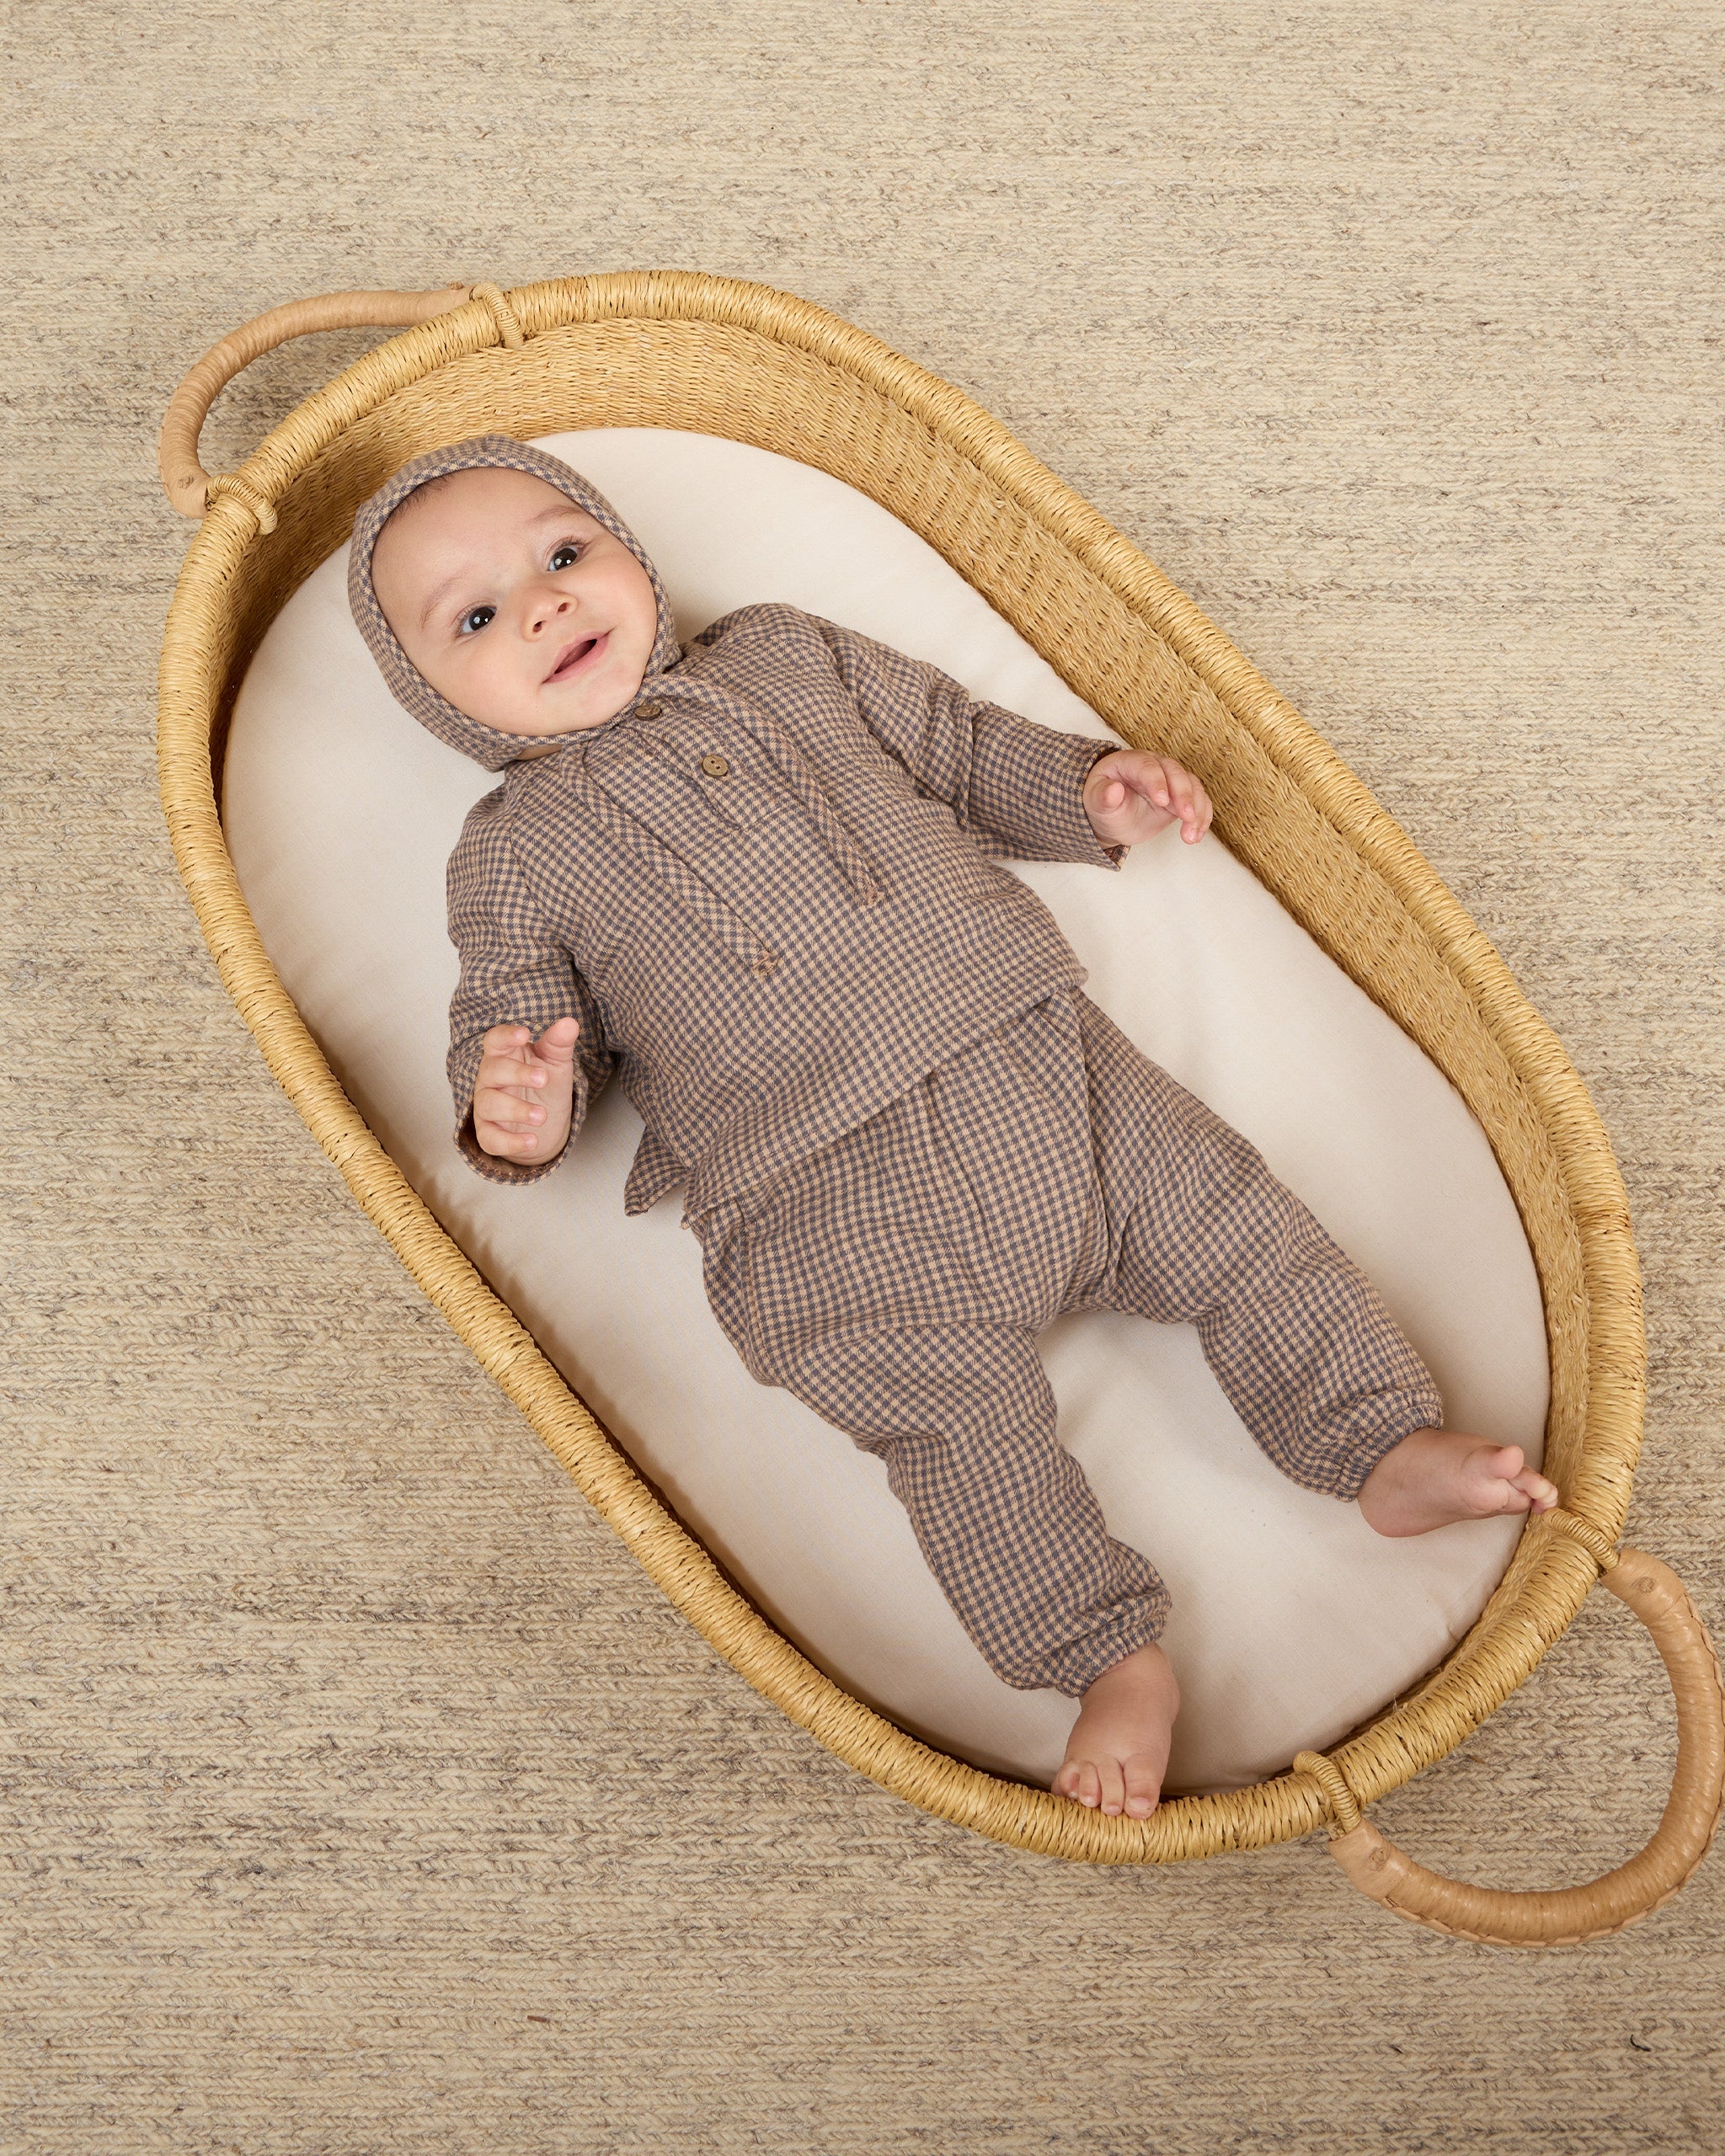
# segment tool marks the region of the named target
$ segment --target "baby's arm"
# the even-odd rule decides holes
[[[449,929],[461,961],[461,975],[451,1004],[448,1069],[457,1117],[456,1142],[471,1166],[491,1181],[517,1182],[537,1180],[561,1161],[613,1067],[600,1013],[566,950],[547,926],[508,842],[501,792],[485,797],[472,811],[448,867]]]
[[[1114,818],[1123,828],[1105,830],[1090,809],[1090,776],[1103,760],[1140,757],[1142,752],[1122,751],[1115,741],[1042,727],[998,706],[971,697],[961,685],[937,668],[839,625],[811,616],[868,728],[925,792],[947,802],[960,825],[989,853],[1021,859],[1072,860],[1117,867],[1127,846],[1149,833],[1131,816]]]

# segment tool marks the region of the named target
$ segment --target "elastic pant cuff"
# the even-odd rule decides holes
[[[1140,1647],[1157,1641],[1165,1628],[1172,1604],[1164,1590],[1133,1611],[1114,1620],[1103,1630],[1074,1641],[1050,1661],[1043,1672],[1028,1680],[1012,1679],[1023,1689],[1052,1689],[1069,1697],[1079,1698],[1101,1674]]]
[[[1355,1446],[1336,1479],[1332,1493],[1343,1502],[1354,1502],[1370,1475],[1382,1459],[1408,1436],[1423,1428],[1441,1427],[1444,1412],[1441,1397],[1434,1390],[1418,1392],[1384,1403],[1380,1427],[1356,1438]]]

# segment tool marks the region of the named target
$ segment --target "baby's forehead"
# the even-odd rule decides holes
[[[382,524],[373,554],[410,562],[455,542],[509,536],[562,522],[575,529],[601,530],[597,521],[568,494],[541,477],[505,467],[478,467],[435,477],[409,494]]]

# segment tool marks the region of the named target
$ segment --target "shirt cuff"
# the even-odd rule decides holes
[[[1129,844],[1119,842],[1103,844],[1096,834],[1083,803],[1083,790],[1092,768],[1104,757],[1116,752],[1123,744],[1114,740],[1105,741],[1086,736],[1074,737],[1092,752],[1084,758],[1078,776],[1078,814],[1093,846],[1098,864],[1118,871],[1130,848]]]

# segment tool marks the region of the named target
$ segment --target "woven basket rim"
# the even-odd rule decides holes
[[[409,1185],[340,1087],[270,964],[241,894],[216,814],[213,760],[228,692],[214,658],[248,554],[261,538],[257,503],[285,505],[302,475],[393,398],[483,353],[504,366],[498,312],[476,299],[383,342],[294,408],[217,495],[186,552],[163,633],[158,753],[164,809],[183,878],[222,976],[277,1078],[404,1264],[668,1597],[749,1681],[849,1764],[931,1812],[1012,1845],[1067,1858],[1112,1863],[1175,1860],[1295,1838],[1323,1824],[1323,1801],[1312,1778],[1292,1771],[1237,1792],[1167,1800],[1149,1822],[1105,1817],[937,1753],[868,1708],[808,1662],[726,1579],[698,1540],[660,1501]],[[704,324],[733,365],[748,366],[751,339],[784,346],[907,414],[952,457],[964,460],[1162,639],[1346,842],[1448,966],[1529,1093],[1557,1161],[1584,1259],[1589,1323],[1584,1486],[1564,1503],[1612,1541],[1621,1534],[1639,1438],[1644,1350],[1626,1197],[1602,1126],[1581,1079],[1476,925],[1366,788],[1194,603],[1124,537],[964,393],[826,310],[769,287],[690,272],[644,272],[557,280],[515,289],[505,298],[531,348],[557,334],[627,322],[649,339],[665,325]],[[1596,1573],[1584,1550],[1530,1522],[1493,1600],[1463,1641],[1420,1685],[1334,1752],[1363,1801],[1386,1793],[1453,1748],[1521,1683],[1574,1616]]]

